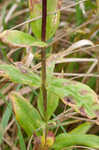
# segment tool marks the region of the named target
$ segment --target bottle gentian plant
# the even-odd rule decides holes
[[[15,83],[28,86],[32,89],[35,87],[35,91],[37,88],[38,90],[37,108],[35,107],[25,98],[18,92],[14,91],[9,94],[9,98],[12,102],[13,110],[15,114],[17,120],[20,126],[22,127],[29,137],[32,136],[34,141],[33,150],[49,150],[47,149],[58,150],[69,149],[68,147],[79,145],[83,145],[88,147],[99,148],[99,137],[91,134],[85,134],[92,125],[88,122],[82,124],[75,129],[68,133],[64,133],[60,131],[58,134],[55,134],[55,128],[57,129],[59,123],[61,127],[63,123],[67,124],[72,121],[68,119],[69,116],[65,114],[66,112],[59,114],[54,119],[54,113],[59,104],[60,100],[65,104],[72,108],[76,112],[83,116],[87,117],[89,119],[97,118],[97,113],[99,110],[99,104],[97,96],[95,92],[86,85],[79,82],[53,76],[53,73],[55,65],[52,61],[49,66],[46,67],[46,53],[47,41],[54,35],[59,24],[61,0],[29,0],[30,18],[37,18],[30,24],[34,37],[26,33],[16,30],[8,30],[0,33],[0,37],[1,41],[9,45],[9,46],[25,48],[35,46],[41,48],[41,55],[42,69],[40,74],[35,73],[32,69],[19,62],[13,65],[11,64],[0,64],[1,75]]]

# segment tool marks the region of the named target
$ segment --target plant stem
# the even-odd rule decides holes
[[[42,89],[43,101],[44,107],[45,119],[46,123],[45,134],[45,143],[44,150],[48,150],[45,148],[47,148],[46,146],[47,134],[47,123],[48,125],[47,118],[47,97],[46,82],[46,48],[42,48],[41,54],[42,68]],[[47,16],[47,0],[42,0],[42,32],[41,37],[42,41],[46,42],[46,30]]]
[[[43,98],[44,110],[46,116],[47,106],[47,97],[46,82],[46,49],[44,48],[42,48],[41,54],[42,68],[42,90]],[[45,43],[46,39],[46,28],[47,14],[47,0],[42,0],[42,32],[41,37],[42,41],[44,41]]]

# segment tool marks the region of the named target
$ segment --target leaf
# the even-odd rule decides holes
[[[83,13],[80,7],[80,4],[77,4],[76,7],[76,18],[77,26],[81,25],[84,21],[84,18]],[[76,0],[76,2],[79,2],[79,0]]]
[[[82,47],[90,46],[93,47],[95,46],[93,42],[89,40],[86,39],[80,40],[74,43],[68,48],[64,51],[59,53],[58,55],[54,56],[54,60],[56,56],[56,61],[59,62],[57,61],[61,61],[62,58],[68,55],[68,51],[70,53],[71,52]]]
[[[96,5],[95,2],[94,4],[92,0],[88,0],[84,2],[85,4],[86,11],[87,10],[96,9]]]
[[[55,111],[59,103],[59,97],[53,93],[52,93],[50,89],[46,89],[48,90],[47,103],[47,115],[49,120],[50,118]]]
[[[24,140],[20,127],[17,122],[18,132],[18,134],[20,146],[20,150],[26,150],[26,146]]]
[[[18,48],[25,47],[36,46],[41,47],[45,47],[48,45],[46,43],[42,42],[39,40],[37,40],[27,33],[22,32],[17,30],[7,30],[1,33],[0,34],[0,40],[5,43],[9,45],[9,46],[16,47],[20,47]]]
[[[88,122],[86,122],[82,124],[73,129],[70,133],[69,131],[69,134],[83,134],[87,133],[90,128],[92,127],[92,123]]]
[[[40,77],[34,73],[29,69],[25,67],[25,66],[20,63],[18,63],[16,67],[13,65],[4,64],[0,64],[0,68],[1,72],[2,72],[0,76],[5,76],[3,77],[7,78],[16,83],[23,84],[31,86],[34,86],[39,87],[41,83]]]
[[[11,95],[10,93],[9,97],[11,100],[12,101],[13,109],[15,113],[16,118],[20,125],[25,131],[30,137],[33,133],[33,132],[37,132],[35,131],[43,126],[41,125],[45,125],[44,124],[37,110],[24,98],[18,93],[16,92],[11,92]]]
[[[60,12],[58,11],[57,13],[51,14],[47,16],[47,20],[46,35],[46,40],[50,39],[55,33],[57,28],[58,28],[60,16]],[[32,18],[36,18],[42,15],[41,13],[42,11],[42,1],[38,0],[29,0],[30,16],[31,20]],[[36,37],[36,38],[41,40],[42,23],[42,19],[38,19],[36,20],[31,23],[31,27],[33,32]],[[55,12],[59,7],[60,9],[60,0],[47,0],[47,14],[50,13]]]
[[[72,51],[73,50],[78,49],[84,46],[94,46],[94,43],[93,42],[89,40],[83,39],[84,40],[80,40],[72,44],[68,49],[68,51]]]
[[[54,94],[50,89],[47,89],[47,119],[49,120],[52,115],[56,109],[59,103],[59,97]],[[44,111],[43,100],[42,91],[40,91],[40,94],[38,100],[38,107],[40,112],[44,119]]]
[[[12,112],[12,108],[11,103],[9,103],[6,110],[3,115],[0,125],[0,145],[2,142],[2,140],[5,129],[8,124],[9,119],[10,119]]]
[[[53,146],[53,149],[61,150],[61,149],[71,146],[77,146],[75,145],[85,146],[93,148],[99,148],[99,136],[92,135],[82,134],[78,134],[74,135],[74,134],[69,135],[65,134],[60,134],[60,135],[56,137],[56,140]]]
[[[96,114],[93,108],[93,105],[98,104],[99,104],[97,96],[95,92],[90,88],[86,85],[76,81],[72,81],[68,79],[54,79],[52,83],[50,89],[51,87],[52,92],[53,92],[58,96],[59,96],[61,100],[62,100],[64,104],[68,105],[78,112],[82,114],[84,116],[88,116],[86,117],[92,118],[96,117]]]

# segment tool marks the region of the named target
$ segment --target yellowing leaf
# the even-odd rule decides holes
[[[42,127],[43,127],[44,124],[38,112],[28,101],[29,100],[27,100],[18,93],[16,92],[11,92],[11,94],[9,96],[10,100],[11,99],[13,107],[14,113],[15,111],[16,118],[20,125],[25,131],[30,137],[31,135]]]
[[[97,96],[95,92],[90,88],[86,85],[76,81],[72,81],[68,79],[60,79],[56,80],[54,79],[50,88],[51,88],[52,92],[53,92],[58,96],[59,96],[61,100],[62,100],[64,104],[68,105],[74,109],[75,110],[82,114],[84,116],[88,116],[86,117],[92,118],[96,117],[96,114],[94,109],[93,108],[94,105],[97,104],[99,106],[99,104]],[[98,108],[99,111],[99,107]]]

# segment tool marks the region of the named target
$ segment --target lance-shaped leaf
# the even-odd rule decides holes
[[[80,4],[78,4],[76,6],[76,21],[78,26],[82,24],[84,22],[84,18],[85,12],[84,8],[82,9],[81,10]],[[77,3],[80,1],[78,0],[76,0]],[[83,5],[83,4],[82,3],[82,5]]]
[[[56,11],[59,7],[60,9],[61,4],[61,0],[47,0],[47,15],[48,13],[47,19],[46,34],[46,40],[50,39],[55,33],[57,28],[59,24],[60,13],[59,11],[57,12]],[[30,16],[32,18],[36,18],[42,15],[42,1],[40,0],[29,0]],[[34,34],[37,38],[37,39],[41,39],[42,23],[42,19],[37,19],[31,23],[31,27]],[[56,13],[51,14],[53,13],[51,12],[56,12]],[[50,14],[50,15],[48,14],[49,12]]]
[[[52,115],[56,109],[59,103],[59,97],[55,94],[49,89],[47,89],[47,119],[49,120]],[[40,94],[38,100],[38,107],[41,114],[44,119],[44,109],[43,100],[42,91],[40,91]]]
[[[85,146],[93,148],[95,148],[99,149],[99,136],[92,135],[82,134],[74,134],[76,135],[72,134],[70,135],[64,134],[62,134],[56,137],[56,139],[55,144],[54,142],[53,148],[57,150],[62,150],[62,149],[67,147],[79,145],[80,146]]]
[[[17,30],[7,30],[2,33],[0,33],[0,40],[5,43],[9,45],[10,46],[15,47],[19,47],[19,48],[23,47],[27,47],[34,46],[43,47],[47,46],[47,44],[39,40],[37,40],[27,33],[22,32]]]
[[[18,63],[16,67],[13,65],[4,64],[0,64],[0,69],[1,73],[0,76],[5,76],[3,77],[7,78],[16,83],[23,84],[27,85],[32,86],[40,87],[41,81],[39,76],[34,73],[29,69],[24,66],[20,63]]]
[[[12,108],[11,103],[9,103],[5,112],[3,115],[0,125],[0,145],[2,142],[3,136],[6,128],[8,124],[8,120],[9,121],[12,114]]]
[[[12,101],[13,109],[15,113],[16,118],[20,125],[30,137],[33,133],[34,131],[35,133],[37,129],[38,131],[42,126],[43,128],[44,124],[38,112],[28,101],[29,100],[27,100],[18,93],[16,92],[11,92],[11,95],[10,93],[9,97],[11,100]]]
[[[86,122],[78,126],[68,133],[71,134],[76,134],[74,135],[79,134],[83,134],[87,133],[90,128],[92,127],[92,123],[88,122]]]
[[[56,95],[60,97],[60,98],[63,102],[64,104],[68,105],[74,109],[78,112],[85,116],[90,117],[88,118],[92,118],[96,117],[96,114],[93,108],[94,105],[97,104],[99,105],[98,99],[96,93],[90,88],[86,85],[76,81],[72,81],[68,79],[67,80],[65,79],[54,79],[51,86],[52,86],[51,88],[52,92],[56,93]]]

